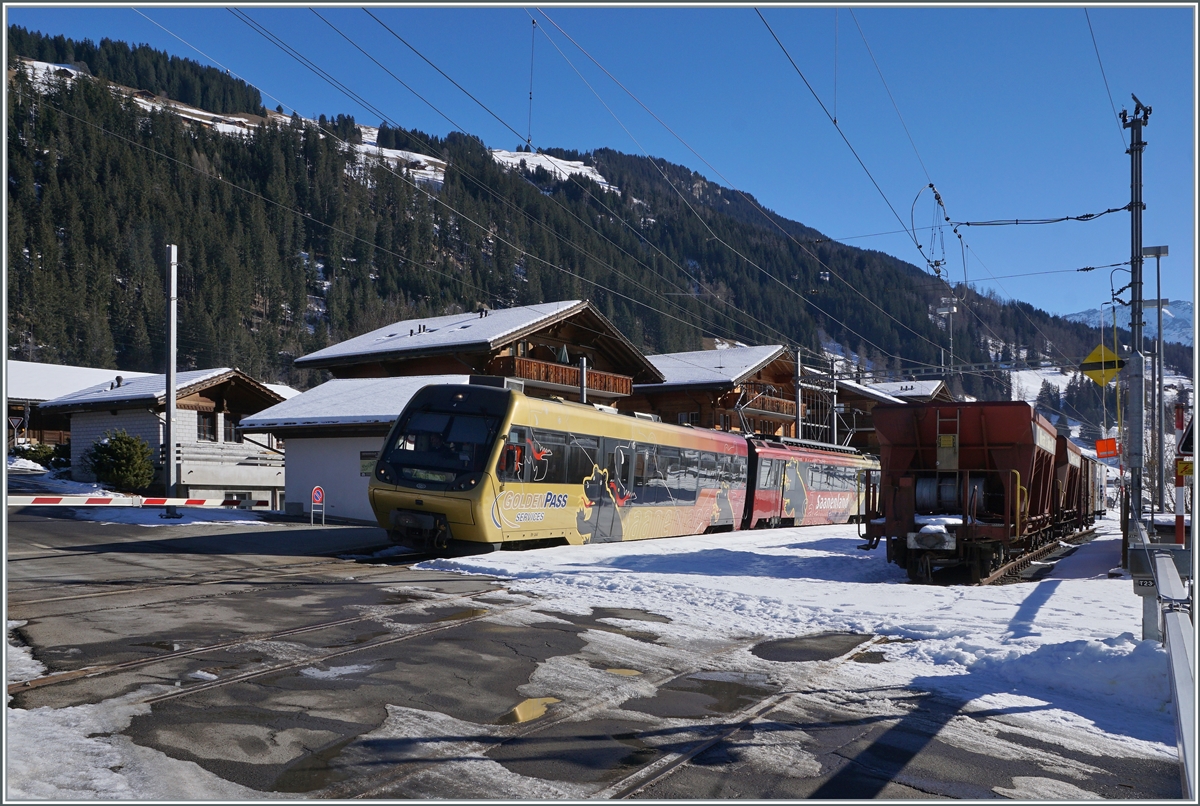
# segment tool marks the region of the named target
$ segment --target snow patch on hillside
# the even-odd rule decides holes
[[[493,159],[507,169],[520,168],[524,162],[524,170],[533,170],[540,166],[558,180],[565,180],[575,174],[595,181],[604,190],[621,193],[617,187],[610,184],[596,169],[581,162],[566,160],[539,153],[519,152],[512,152],[496,149],[491,149]]]
[[[1184,300],[1170,300],[1163,314],[1163,333],[1166,341],[1189,345],[1193,345],[1193,302]],[[1096,328],[1101,327],[1101,311],[1097,309],[1089,309],[1081,312],[1066,315],[1062,318],[1075,322],[1080,322]],[[1147,309],[1144,314],[1144,335],[1149,339],[1157,339],[1157,313],[1155,309]],[[1119,306],[1117,316],[1118,327],[1128,330],[1130,326],[1130,308]],[[1111,333],[1112,321],[1112,311],[1104,311],[1106,331]]]

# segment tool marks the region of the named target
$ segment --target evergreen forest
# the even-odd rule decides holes
[[[441,136],[381,125],[377,143],[446,161],[444,180],[431,182],[352,147],[363,139],[354,118],[338,113],[312,121],[277,115],[239,135],[222,134],[168,112],[141,109],[117,85],[143,89],[212,111],[264,113],[258,91],[221,72],[147,48],[104,40],[98,45],[9,28],[8,138],[8,341],[12,359],[159,372],[164,364],[164,245],[178,244],[180,369],[235,366],[262,380],[309,388],[327,376],[293,368],[293,358],[392,322],[419,316],[587,297],[647,354],[699,349],[704,338],[800,346],[810,356],[834,341],[871,367],[896,370],[902,361],[938,365],[950,344],[945,320],[933,313],[943,295],[961,299],[953,333],[955,362],[979,363],[1001,358],[1081,358],[1099,342],[1097,330],[960,285],[950,287],[924,270],[886,254],[832,242],[814,230],[761,209],[750,195],[723,187],[682,166],[602,148],[585,154],[547,148],[546,153],[591,164],[618,192],[577,176],[559,181],[542,170],[505,170],[477,138],[457,132]],[[14,56],[84,65],[93,78],[33,81]],[[1008,397],[1008,373],[980,372],[951,379],[956,391],[988,398]],[[1168,364],[1190,366],[1190,348],[1173,345]]]

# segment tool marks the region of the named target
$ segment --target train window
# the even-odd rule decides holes
[[[668,474],[668,485],[673,499],[677,505],[691,505],[695,503],[697,495],[699,464],[699,452],[692,450],[680,450],[679,455],[679,464],[671,468]]]
[[[592,475],[598,463],[599,445],[599,439],[595,437],[576,434],[571,434],[569,440],[567,466],[567,477],[568,483],[580,483]]]
[[[567,447],[568,435],[561,432],[534,429],[532,432],[531,481],[555,484],[568,483],[568,451]]]
[[[618,480],[625,489],[631,486],[631,473],[634,459],[633,446],[622,443],[615,439],[605,439],[605,450],[606,466],[610,482]]]
[[[523,482],[528,480],[529,458],[528,429],[521,427],[511,428],[497,467],[497,475],[502,482]]]
[[[718,479],[717,458],[715,454],[707,452],[700,454],[700,473],[699,475],[701,487],[716,487],[719,483]]]
[[[677,489],[676,481],[681,470],[681,456],[678,448],[663,446],[655,446],[655,451],[653,455],[653,472],[647,483],[647,491],[650,495],[651,500],[658,505],[671,505],[676,503]]]

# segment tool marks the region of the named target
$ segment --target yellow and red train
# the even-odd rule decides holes
[[[546,545],[611,542],[773,526],[845,523],[863,512],[863,474],[879,463],[848,449],[666,424],[642,415],[623,415],[591,405],[528,397],[514,390],[476,384],[427,386],[416,394],[394,424],[379,455],[369,487],[370,501],[378,522],[396,542],[421,549],[454,553]]]

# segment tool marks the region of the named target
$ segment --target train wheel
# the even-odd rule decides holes
[[[931,578],[931,567],[928,554],[910,551],[907,555],[907,563],[906,568],[909,579],[914,582],[923,584],[929,582]]]

